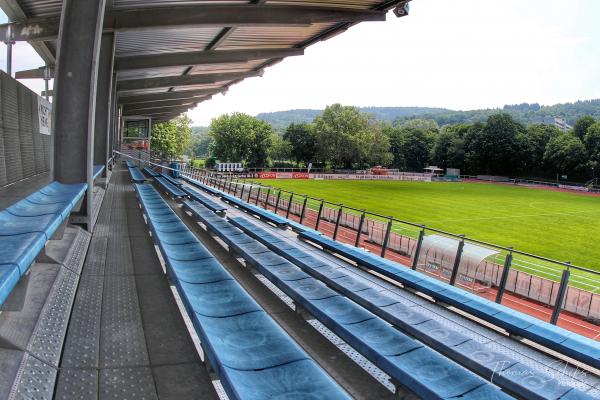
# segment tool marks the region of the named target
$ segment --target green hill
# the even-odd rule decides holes
[[[594,99],[546,106],[526,103],[514,105],[507,105],[502,108],[461,111],[439,108],[417,107],[359,107],[361,111],[373,115],[376,119],[396,123],[418,118],[434,120],[440,125],[463,123],[469,123],[485,121],[490,115],[501,112],[509,113],[517,120],[524,124],[542,123],[547,118],[559,117],[564,119],[572,126],[580,116],[589,115],[600,120],[600,99]],[[311,122],[323,111],[316,109],[297,109],[292,110],[257,114],[257,117],[273,125],[276,130],[282,131],[291,123]]]

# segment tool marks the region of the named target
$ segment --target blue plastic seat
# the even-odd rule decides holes
[[[165,233],[160,234],[160,241],[165,244],[170,245],[177,245],[194,243],[198,243],[198,239],[188,230],[188,231],[173,232]]]
[[[268,267],[269,272],[274,276],[278,278],[283,281],[295,281],[303,279],[310,278],[310,276],[304,272],[299,268],[288,262],[285,263]]]
[[[308,359],[307,355],[302,351],[298,347],[263,310],[221,318],[209,317],[201,315],[196,315],[201,329],[206,340],[205,344],[211,348],[212,352],[218,360],[218,365],[240,370],[257,370],[274,367],[296,361]]]
[[[150,168],[149,167],[145,167],[144,169],[143,167],[143,172],[152,177],[156,177],[160,175],[160,174],[156,172]]]
[[[315,300],[324,299],[330,297],[337,296],[336,292],[332,290],[322,283],[312,278],[305,279],[296,281],[291,281],[287,283],[290,287],[294,289],[299,295],[306,299],[311,300]]]
[[[376,290],[376,289],[371,288],[360,292],[360,297],[363,301],[361,305],[369,304],[374,307],[379,308],[389,306],[400,302],[397,299],[388,294],[389,292]]]
[[[434,320],[430,320],[419,324],[414,324],[413,327],[416,330],[421,332],[421,337],[425,337],[429,339],[428,342],[436,341],[447,347],[457,346],[470,340],[470,338],[454,330],[448,328],[442,325],[438,322]]]
[[[502,353],[489,351],[484,345],[474,340],[470,340],[452,348],[451,350],[456,358],[460,360],[461,364],[466,366],[470,369],[476,371],[481,375],[492,379],[493,375],[505,370],[518,362]]]
[[[247,313],[261,310],[260,306],[241,288],[237,282],[229,280],[205,284],[192,284],[181,282],[181,287],[185,293],[191,307],[198,314],[211,317],[225,317]]]
[[[210,198],[191,188],[183,185],[182,190],[184,191],[194,200],[200,203],[206,207],[210,210],[214,212],[224,212],[227,208],[218,203]]]
[[[373,318],[359,323],[344,325],[342,328],[351,334],[357,340],[351,340],[349,335],[350,344],[357,349],[363,354],[370,354],[370,358],[376,360],[382,360],[387,356],[398,356],[423,347],[423,345],[406,335],[402,333],[389,324],[377,318]]]
[[[16,235],[4,236],[0,237],[0,259],[3,264],[10,264],[18,266],[21,276],[25,274],[35,259],[38,254],[44,247],[47,240],[46,235],[42,233],[36,232]]]
[[[16,285],[21,276],[19,268],[13,264],[0,264],[0,305],[2,305],[13,289]]]
[[[58,228],[62,222],[62,216],[57,214],[50,214],[32,217],[19,217],[11,214],[3,210],[0,214],[0,236],[5,236],[14,235],[37,232],[45,234],[48,240]]]
[[[129,168],[129,171],[131,179],[135,182],[143,182],[147,179],[146,178],[139,169],[139,168],[134,166]]]
[[[186,197],[186,193],[184,192],[178,187],[172,183],[168,180],[164,178],[164,175],[159,177],[155,177],[155,181],[158,182],[161,187],[172,197],[177,198],[182,197]]]
[[[176,245],[172,245],[163,243],[160,243],[160,247],[166,254],[169,259],[180,261],[188,261],[201,260],[207,258],[213,257],[211,253],[203,246],[196,242],[197,243],[192,243]]]
[[[324,314],[330,321],[333,321],[338,324],[354,324],[375,318],[373,314],[365,310],[343,296],[336,295],[336,296],[320,299],[312,300],[307,303],[311,304],[313,309],[318,309],[319,312]]]
[[[517,363],[502,371],[495,373],[493,377],[493,381],[511,390],[523,392],[524,390],[529,392],[529,398],[542,399],[557,399],[564,395],[573,388],[561,385],[558,381],[550,376],[533,372],[529,366],[519,363]]]
[[[415,394],[428,399],[457,397],[483,386],[486,382],[477,376],[427,348],[422,347],[400,355],[384,357],[389,370],[395,370],[400,382],[410,387],[414,387]],[[503,393],[501,398],[510,398]]]
[[[160,176],[164,179],[168,181],[170,183],[175,186],[181,186],[182,184],[179,180],[174,178],[167,174],[161,173]]]
[[[267,399],[280,400],[345,400],[350,398],[333,380],[323,373],[319,366],[313,360],[302,360],[276,367],[255,371],[243,371],[225,367],[222,372],[224,380],[228,383],[224,385],[227,393],[230,398],[249,400],[263,400]]]
[[[178,281],[194,284],[199,284],[212,283],[227,280],[232,280],[233,278],[221,267],[220,263],[213,258],[207,258],[202,260],[182,261],[169,259],[167,262],[172,271]]]
[[[59,215],[63,220],[67,218],[72,208],[70,204],[63,203],[45,204],[37,204],[30,202],[26,199],[24,199],[7,208],[6,211],[15,216],[30,217],[37,217],[52,214]]]

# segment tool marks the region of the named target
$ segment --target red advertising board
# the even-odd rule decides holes
[[[258,172],[258,178],[261,179],[309,179],[309,174],[305,172],[292,173],[286,172]]]
[[[258,172],[258,178],[261,179],[275,179],[277,178],[277,174],[274,172]]]

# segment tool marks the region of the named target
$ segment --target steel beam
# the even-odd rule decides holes
[[[165,88],[196,85],[217,83],[218,82],[228,81],[250,77],[262,76],[263,71],[250,71],[241,73],[223,73],[181,76],[176,76],[142,79],[137,79],[120,81],[117,86],[119,91],[151,89],[158,88]]]
[[[194,107],[197,103],[196,101],[188,100],[183,100],[179,101],[176,101],[176,103],[168,105],[164,105],[151,103],[145,103],[133,105],[124,105],[124,110],[127,114],[133,111],[144,110],[148,111],[157,110],[176,108],[183,107]]]
[[[200,51],[192,52],[184,52],[165,54],[157,54],[141,56],[118,57],[116,61],[116,69],[120,71],[125,70],[131,70],[148,68],[201,65],[208,64],[246,62],[253,60],[258,60],[303,55],[305,51],[300,48],[280,49],[275,48],[271,49],[235,50]]]
[[[94,165],[106,165],[105,173],[108,167],[110,134],[112,129],[110,125],[113,77],[115,46],[114,34],[110,33],[102,34],[99,62],[97,91],[96,96],[96,110],[94,138]]]
[[[153,101],[140,103],[123,103],[125,109],[130,109],[138,107],[141,108],[150,108],[166,106],[170,106],[187,104],[192,103],[198,103],[209,99],[213,96],[204,96],[202,97],[197,97],[186,99],[164,100]]]
[[[128,111],[123,109],[123,116],[152,116],[164,114],[180,114],[187,111],[188,109],[193,108],[190,106],[180,106],[176,107],[166,107],[154,109],[140,109]]]
[[[226,91],[218,87],[218,89],[212,89],[190,90],[174,92],[155,93],[143,95],[125,96],[119,96],[119,103],[124,104],[131,104],[151,102],[164,101],[168,100],[189,99],[212,95]]]
[[[252,26],[305,26],[316,23],[379,21],[385,21],[385,10],[359,10],[347,8],[308,6],[283,5],[245,4],[217,5],[210,4],[197,6],[148,8],[125,10],[114,10],[105,17],[104,32],[129,30],[150,29],[161,27],[194,26],[229,27]],[[56,39],[59,33],[60,17],[53,16],[44,18],[30,19],[9,24],[0,25],[0,40],[4,41],[12,35],[12,40],[19,41],[46,41]]]
[[[54,155],[54,171],[55,179],[63,183],[87,183],[88,187],[86,196],[78,214],[73,217],[73,222],[82,224],[89,230],[93,229],[91,217],[93,192],[93,153],[97,84],[101,34],[106,0],[63,0],[62,14],[57,53],[58,57],[53,113]]]

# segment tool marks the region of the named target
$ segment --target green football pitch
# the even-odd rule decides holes
[[[468,237],[561,261],[568,261],[579,266],[600,271],[600,197],[509,185],[478,183],[451,183],[368,181],[280,180],[261,180],[262,184],[296,192],[357,208],[457,234],[464,234]],[[549,271],[541,264],[538,275],[559,279],[560,273]]]

